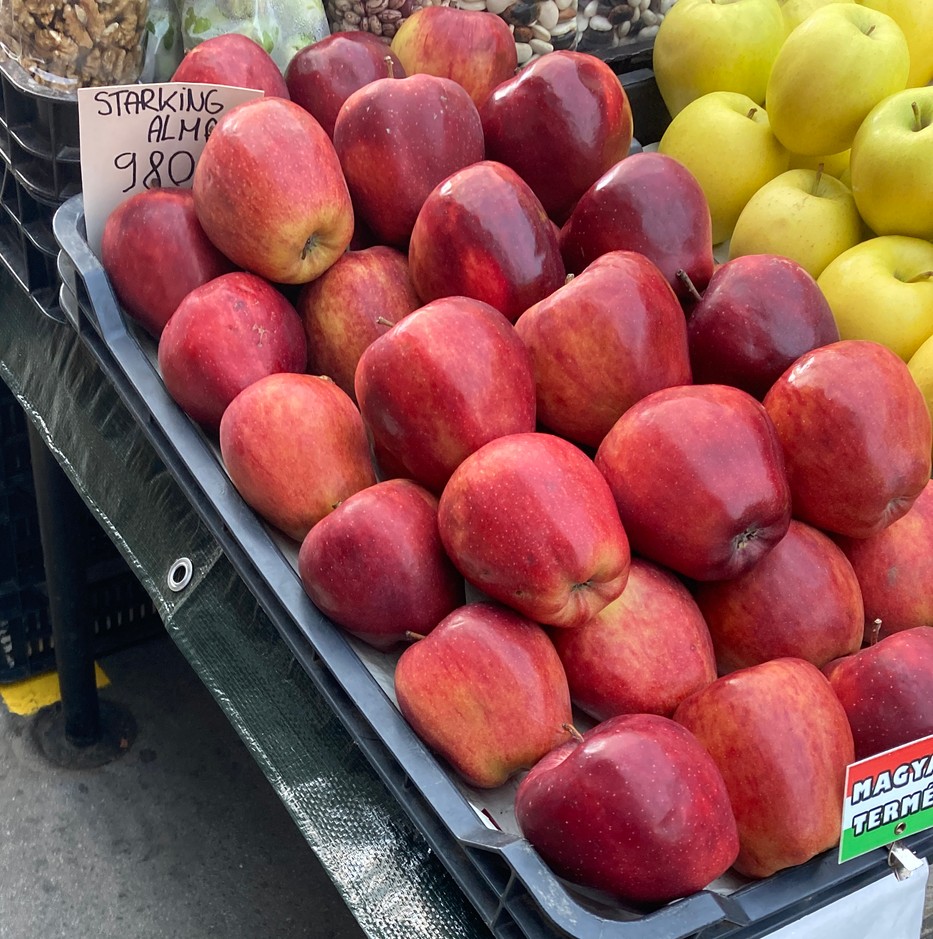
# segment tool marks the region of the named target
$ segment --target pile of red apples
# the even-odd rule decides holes
[[[471,787],[498,787],[519,773],[515,819],[549,866],[564,879],[636,904],[660,904],[703,888],[730,868],[754,879],[803,862],[838,842],[846,764],[933,731],[933,506],[930,415],[905,363],[880,344],[842,340],[815,281],[792,260],[763,254],[714,265],[708,204],[694,178],[673,158],[632,150],[632,110],[617,77],[599,59],[569,51],[547,54],[516,74],[509,29],[494,15],[438,7],[422,10],[392,49],[365,34],[337,34],[296,54],[285,75],[263,73],[262,49],[212,39],[188,55],[178,79],[266,87],[267,95],[227,112],[208,139],[190,190],[150,190],[127,199],[108,220],[101,257],[125,311],[158,342],[158,362],[168,392],[219,446],[226,470],[248,505],[296,543],[300,579],[317,607],[347,632],[394,657],[397,704],[419,738]]]

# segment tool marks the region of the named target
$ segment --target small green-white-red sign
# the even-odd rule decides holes
[[[921,739],[852,764],[847,767],[839,857],[841,863],[908,836],[933,827],[933,735]]]

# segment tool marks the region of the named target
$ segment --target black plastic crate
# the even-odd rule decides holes
[[[621,70],[615,66],[621,64],[627,66],[632,63],[626,61],[622,63],[610,63],[619,76],[620,81],[628,96],[633,113],[634,131],[634,138],[644,146],[658,142],[672,119],[658,89],[653,70],[649,67],[641,67]]]
[[[0,259],[41,310],[58,319],[57,300],[59,282],[55,260],[57,248],[52,231],[52,216],[63,201],[81,190],[77,101],[36,84],[17,63],[0,54],[0,169],[3,173],[0,194]]]
[[[0,55],[0,151],[18,181],[31,196],[56,206],[81,190],[77,99],[67,95],[44,89],[31,80],[27,72],[14,61]]]
[[[26,416],[10,390],[0,381],[0,561],[0,684],[55,669],[54,647],[30,457]],[[89,510],[82,518],[82,530],[77,533],[85,562],[85,601],[88,628],[93,632],[95,655],[102,655],[159,633],[163,627],[152,601]]]
[[[58,204],[34,196],[16,177],[9,165],[0,160],[0,259],[23,289],[43,311],[58,319],[57,298],[59,282],[56,245],[52,231],[52,219]]]
[[[613,71],[620,74],[652,67],[654,39],[638,39],[630,43],[625,43],[605,49],[593,48],[587,48],[586,41],[578,48],[604,61],[612,67]]]
[[[119,557],[88,568],[86,581],[87,625],[93,637],[95,656],[99,657],[159,634],[163,626],[150,599]],[[7,683],[54,670],[56,666],[48,599],[43,582],[34,586],[0,596],[0,683]]]
[[[16,590],[22,576],[33,582],[41,577],[42,561],[41,546],[36,535],[37,522],[34,500],[32,496],[31,470],[25,418],[13,395],[0,383],[0,505],[0,595],[4,596]]]
[[[488,827],[449,773],[421,743],[343,634],[314,607],[275,538],[235,491],[208,440],[170,398],[138,332],[127,323],[100,263],[86,244],[81,198],[76,196],[55,213],[55,235],[62,248],[62,307],[153,447],[276,628],[284,642],[390,791],[498,939],[756,939],[883,878],[891,872],[883,849],[839,865],[834,850],[761,881],[747,883],[727,895],[706,889],[651,912],[585,897],[554,876],[523,837]],[[907,846],[924,857],[933,854],[933,831],[906,839]]]

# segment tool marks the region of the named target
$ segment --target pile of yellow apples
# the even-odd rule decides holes
[[[933,413],[933,0],[678,0],[665,18],[654,41],[653,64],[658,87],[672,118],[657,148],[684,163],[696,177],[708,198],[719,255],[780,254],[794,259],[814,277],[829,302],[843,339],[870,339],[888,346],[907,362]]]

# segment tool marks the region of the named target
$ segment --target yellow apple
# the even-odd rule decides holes
[[[908,363],[909,370],[924,396],[929,411],[933,419],[933,336],[924,341],[910,359]]]
[[[852,188],[856,203],[866,224],[876,234],[903,234],[933,240],[933,86],[908,89],[886,98],[871,111],[859,129],[852,146],[850,165]]]
[[[887,14],[898,23],[905,35],[910,53],[910,70],[907,87],[918,87],[928,84],[933,78],[933,0],[855,0],[862,5]]]
[[[833,3],[816,10],[787,37],[773,64],[767,88],[767,106],[773,132],[789,151],[803,155],[833,154],[849,148],[862,120],[881,99],[905,88],[909,69],[909,52],[903,32],[891,17],[854,3]]]
[[[779,0],[785,23],[785,29],[788,34],[817,9],[830,3],[837,3],[841,2],[852,3],[856,0]]]
[[[863,226],[850,190],[837,179],[814,170],[798,169],[787,171],[767,183],[752,196],[742,211],[736,224],[730,244],[730,258],[751,254],[781,254],[798,262],[816,279],[831,260],[860,241],[863,236]]]
[[[806,156],[790,153],[789,169],[806,169],[817,170],[822,163],[823,172],[838,179],[842,179],[844,174],[848,170],[851,151],[847,149],[839,153],[827,155],[811,156]]]
[[[746,95],[735,92],[711,92],[689,103],[672,121],[659,142],[658,150],[677,159],[691,171],[706,195],[711,214],[713,243],[717,244],[729,238],[739,214],[750,197],[765,183],[787,169],[789,154],[771,132],[766,111]]]
[[[886,235],[869,239],[844,252],[828,265],[817,281],[831,307],[842,339],[865,339],[884,344],[907,362],[933,331],[933,243],[921,239],[895,235]]]
[[[658,88],[671,116],[675,116],[691,101],[713,91],[734,91],[748,95],[759,105],[763,103],[771,65],[785,36],[783,19],[778,0],[678,0],[668,11],[661,23],[653,45],[653,67]]]

